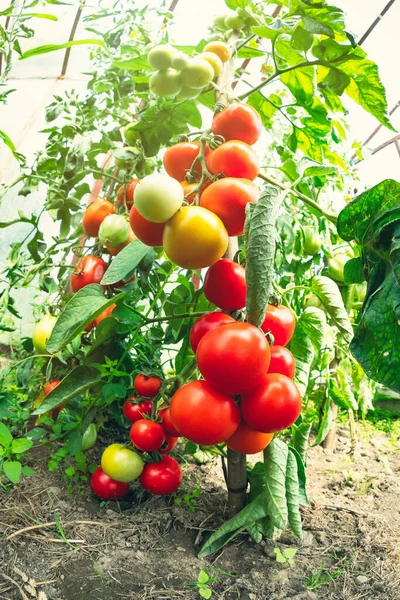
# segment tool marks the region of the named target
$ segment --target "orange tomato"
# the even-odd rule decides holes
[[[194,142],[181,142],[170,147],[165,152],[163,160],[164,167],[168,175],[179,181],[184,180],[194,161],[198,156],[200,149],[200,144],[199,140]],[[200,165],[196,165],[194,172],[194,177],[201,178],[201,169]],[[206,148],[205,155],[206,157],[209,152],[209,148]]]
[[[83,216],[82,223],[83,230],[86,235],[90,237],[97,237],[101,223],[102,223],[106,216],[116,213],[116,208],[113,203],[106,199],[98,198],[88,206]]]
[[[262,132],[263,126],[261,118],[258,112],[252,107],[243,103],[236,102],[229,105],[215,116],[212,123],[212,132],[216,135],[222,135],[226,141],[235,140],[239,140],[250,145],[254,144],[259,138]]]
[[[241,141],[235,140],[231,140],[222,144],[210,153],[207,159],[207,167],[212,174],[224,173],[227,177],[244,178],[252,180],[257,177],[259,170],[259,162],[258,157],[254,150],[247,144]]]
[[[135,178],[131,179],[129,183],[121,185],[117,191],[117,195],[116,199],[119,206],[123,206],[125,202],[128,209],[133,205],[134,199],[134,191],[140,179]]]
[[[272,440],[275,434],[271,433],[264,433],[251,429],[242,421],[235,433],[225,442],[230,449],[242,454],[255,454],[262,451]]]
[[[217,55],[221,60],[224,63],[228,61],[231,55],[231,51],[228,45],[221,41],[211,41],[204,47],[203,52],[211,52]]]

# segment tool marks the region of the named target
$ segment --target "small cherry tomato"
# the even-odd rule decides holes
[[[210,172],[215,175],[219,173],[224,173],[227,177],[240,178],[244,178],[249,180],[253,180],[257,177],[259,170],[259,160],[257,155],[253,149],[249,145],[237,140],[232,140],[222,144],[210,153],[207,159],[207,166]]]
[[[295,374],[296,366],[295,360],[293,355],[286,347],[273,345],[270,349],[271,353],[271,359],[269,368],[268,373],[279,373],[293,379]]]
[[[144,468],[143,472],[139,479],[142,486],[148,491],[153,494],[160,495],[168,495],[173,493],[180,487],[182,480],[182,474],[181,469],[176,460],[169,456],[163,456],[160,462],[156,463],[147,463]]]
[[[129,183],[121,185],[118,190],[116,199],[119,206],[123,206],[126,205],[129,209],[133,205],[134,191],[140,179],[134,178],[136,179],[131,179]]]
[[[230,311],[238,310],[244,308],[246,304],[246,282],[245,269],[237,263],[228,259],[223,258],[216,262],[208,270],[204,282],[204,294],[208,301],[213,303],[219,308],[223,310]]]
[[[285,346],[289,342],[293,335],[295,328],[295,317],[290,309],[282,305],[280,306],[268,305],[265,318],[260,328],[265,332],[271,332],[274,338],[274,345]]]
[[[104,260],[93,255],[86,255],[77,264],[75,269],[71,277],[70,282],[71,291],[76,292],[87,285],[95,283],[99,284],[101,281],[107,269],[107,265]]]
[[[215,116],[212,123],[212,132],[216,135],[221,135],[226,141],[235,140],[239,140],[250,145],[254,144],[259,138],[262,132],[263,128],[261,117],[255,109],[249,105],[242,103],[236,102],[229,105]]]
[[[145,452],[152,452],[157,450],[161,447],[165,440],[165,432],[161,424],[147,419],[141,419],[134,422],[130,431],[130,437],[132,442],[136,447]]]
[[[242,454],[255,454],[262,451],[270,443],[273,438],[274,433],[264,433],[250,428],[242,421],[235,433],[225,442],[230,449]]]
[[[234,322],[234,319],[230,316],[222,312],[211,312],[202,316],[195,322],[190,331],[190,344],[193,352],[196,352],[198,345],[205,334],[214,329],[223,325]]]
[[[138,394],[143,397],[147,397],[151,398],[155,396],[158,392],[162,384],[162,381],[159,377],[141,374],[140,374],[135,377],[134,382],[134,386]]]
[[[97,237],[101,223],[102,223],[106,216],[116,213],[116,208],[113,203],[106,199],[98,198],[87,207],[82,220],[82,226],[85,234],[90,237]]]
[[[119,500],[126,496],[129,490],[129,484],[117,481],[111,478],[103,471],[101,467],[98,467],[91,476],[90,485],[93,493],[103,500]]]
[[[136,399],[132,396],[125,401],[123,405],[123,413],[125,417],[129,422],[133,423],[141,419],[146,415],[150,416],[152,411],[152,404],[151,400],[138,403],[131,401]]]

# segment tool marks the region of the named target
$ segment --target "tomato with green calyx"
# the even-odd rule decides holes
[[[157,71],[150,76],[149,85],[151,91],[158,96],[165,97],[175,96],[182,90],[182,80],[179,72],[174,69],[168,69],[164,71]]]
[[[308,226],[303,226],[303,231],[304,237],[303,248],[305,255],[313,256],[320,252],[322,245],[322,241],[320,236],[318,232],[314,227]]]
[[[196,351],[197,365],[205,380],[217,390],[226,394],[241,394],[247,392],[257,385],[263,378],[268,370],[270,361],[270,348],[264,335],[259,329],[249,323],[235,322],[209,331],[201,340]]]
[[[199,58],[203,59],[204,60],[210,64],[213,69],[214,73],[214,78],[220,75],[221,72],[223,67],[223,64],[221,60],[215,53],[211,52],[204,52],[199,55]]]
[[[199,343],[206,333],[218,327],[235,322],[232,317],[222,312],[211,312],[202,316],[195,322],[190,331],[190,344],[193,352],[196,352]]]
[[[85,211],[82,221],[83,232],[90,237],[97,237],[101,223],[107,216],[115,213],[116,209],[115,205],[107,199],[98,198],[89,205]]]
[[[127,239],[122,243],[116,246],[108,246],[107,249],[109,253],[113,256],[115,256],[124,248],[134,240],[135,238],[134,234],[130,226],[129,226]]]
[[[123,413],[125,417],[129,422],[133,423],[139,420],[144,418],[145,415],[150,416],[152,411],[152,403],[150,400],[141,402],[134,402],[135,398],[132,396],[125,401],[123,405]]]
[[[156,463],[146,463],[142,474],[140,478],[140,482],[144,489],[153,494],[158,495],[168,495],[174,493],[180,487],[182,480],[182,471],[177,461],[169,456],[163,456],[160,462]]]
[[[202,89],[210,84],[214,77],[214,69],[209,62],[200,57],[190,58],[188,65],[181,73],[180,77],[183,85],[196,89]]]
[[[33,345],[37,353],[41,354],[46,352],[46,344],[51,335],[53,329],[57,321],[57,318],[51,315],[44,315],[35,325],[32,336]]]
[[[323,311],[326,312],[323,304],[316,295],[311,292],[304,297],[303,304],[303,308],[312,307],[318,308]]]
[[[264,433],[250,428],[242,421],[235,433],[226,441],[227,447],[241,454],[255,454],[260,452],[266,448],[273,439],[273,433]]]
[[[270,304],[267,308],[265,319],[261,325],[261,329],[265,332],[270,332],[274,336],[274,345],[285,346],[289,342],[293,335],[295,328],[295,317],[292,311],[288,308],[282,305],[280,306],[275,306]]]
[[[227,177],[242,178],[250,180],[254,180],[257,176],[260,168],[258,156],[252,148],[247,144],[238,140],[232,140],[222,144],[212,151],[208,157],[206,163],[209,170],[213,175],[220,173],[224,173]]]
[[[163,445],[158,451],[162,454],[167,454],[171,452],[175,447],[179,441],[179,437],[175,436],[172,436],[167,434],[165,438],[165,441]]]
[[[129,484],[117,481],[111,478],[103,471],[101,467],[98,467],[91,476],[90,485],[93,493],[101,499],[104,500],[120,500],[128,494],[129,488]]]
[[[181,434],[176,428],[172,421],[171,416],[171,412],[169,406],[161,406],[158,411],[158,415],[161,420],[162,426],[165,432],[169,435],[175,437],[179,437]]]
[[[203,290],[205,297],[219,308],[230,312],[244,308],[246,304],[246,280],[245,269],[237,263],[228,259],[224,258],[216,262],[209,268],[205,277]]]
[[[170,219],[179,209],[182,205],[184,196],[182,187],[178,181],[171,177],[157,173],[144,177],[138,184],[134,193],[134,200],[135,206],[139,213],[146,219],[155,223],[164,223]]]
[[[158,450],[163,444],[165,440],[165,432],[161,424],[147,419],[141,419],[134,422],[130,430],[130,438],[135,447],[146,452],[152,452]]]
[[[159,45],[151,49],[148,54],[147,59],[151,67],[158,70],[164,70],[168,69],[171,65],[173,59],[176,54],[176,50],[172,47],[166,44],[162,45]]]
[[[134,205],[133,205],[130,212],[130,225],[136,237],[148,246],[157,247],[162,246],[163,234],[165,223],[155,223],[150,221],[142,216]]]
[[[112,444],[105,449],[101,458],[101,467],[106,474],[113,479],[120,482],[129,482],[138,478],[141,474],[143,470],[144,464],[139,454],[125,447],[121,444]]]
[[[163,235],[163,242],[164,250],[169,259],[180,267],[188,269],[198,269],[210,266],[222,257],[228,246],[228,234],[221,220],[213,213],[200,206],[185,206],[170,219],[166,224]]]
[[[264,376],[264,378],[258,386],[242,396],[241,401],[241,414],[247,426],[261,432],[268,433],[272,433],[280,431],[289,427],[295,422],[301,413],[302,403],[300,394],[298,389],[294,382],[284,375],[271,373]]]
[[[165,169],[169,176],[180,182],[184,180],[192,165],[198,156],[200,151],[200,144],[199,140],[194,142],[181,142],[167,148],[163,158],[163,164]],[[199,178],[201,177],[202,171],[200,163],[197,163],[193,171],[194,177]],[[207,145],[204,152],[206,157],[210,151]]]
[[[98,235],[100,243],[108,247],[114,247],[123,244],[129,238],[129,225],[124,216],[114,214],[106,217],[100,226]]]
[[[187,67],[190,61],[190,57],[183,52],[177,50],[172,58],[171,63],[172,68],[177,69],[175,70],[181,71]]]
[[[135,377],[134,382],[134,386],[138,394],[143,397],[147,397],[151,398],[156,396],[162,384],[161,378],[154,376],[140,374]]]
[[[93,255],[87,255],[78,262],[70,280],[70,287],[72,292],[76,292],[87,285],[95,283],[99,285],[107,269],[107,265],[104,260]]]
[[[182,436],[198,444],[209,446],[224,442],[233,435],[239,425],[240,419],[240,412],[238,406],[229,395],[220,393],[204,381],[193,381],[182,386],[174,395],[171,402],[171,418],[173,423]]]
[[[246,104],[238,102],[234,102],[215,115],[212,124],[212,132],[216,135],[221,135],[227,141],[238,140],[250,145],[254,144],[260,137],[263,130],[263,126],[261,118],[258,112],[252,107]]]
[[[328,275],[336,281],[340,282],[344,282],[344,266],[350,259],[350,255],[338,253],[333,256],[333,257],[328,259]]]
[[[240,30],[246,25],[246,23],[244,19],[237,14],[233,13],[225,17],[225,25],[227,29]]]
[[[203,52],[212,52],[220,58],[223,63],[227,62],[231,56],[231,51],[229,47],[225,42],[219,41],[212,41],[203,48]]]
[[[136,187],[140,180],[136,178],[135,179],[131,179],[129,183],[125,185],[121,185],[118,189],[116,198],[119,206],[123,206],[125,205],[129,208],[131,208],[133,204],[134,200],[134,191]]]
[[[90,449],[95,445],[97,438],[97,431],[96,427],[94,423],[93,423],[88,426],[88,427],[84,433],[82,439],[82,446],[81,444],[82,451],[85,451]]]
[[[238,236],[243,234],[246,215],[246,205],[250,202],[254,203],[257,202],[261,194],[259,189],[254,182],[243,178],[226,177],[218,180],[212,183],[201,193],[200,200],[200,205],[216,214],[223,222],[227,230],[229,236]]]
[[[271,358],[268,373],[278,373],[286,376],[293,380],[295,374],[296,366],[295,360],[293,354],[286,348],[282,346],[273,345],[270,349],[271,353]]]

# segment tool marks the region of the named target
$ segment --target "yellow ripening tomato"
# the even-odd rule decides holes
[[[46,351],[46,344],[51,335],[53,329],[58,318],[50,315],[44,315],[36,324],[33,331],[32,339],[34,347],[37,353],[41,354]]]
[[[204,47],[203,52],[211,52],[215,54],[220,58],[223,63],[228,61],[231,55],[231,51],[228,45],[221,41],[211,41]]]
[[[207,267],[213,264],[222,257],[228,247],[228,234],[220,218],[209,210],[199,206],[185,206],[172,217],[166,224],[163,235],[163,242],[164,250],[169,259],[182,268],[195,269]]]
[[[101,458],[101,467],[106,474],[113,479],[120,482],[130,482],[138,478],[142,473],[144,466],[143,461],[139,454],[125,447],[121,444],[112,444],[105,449]]]

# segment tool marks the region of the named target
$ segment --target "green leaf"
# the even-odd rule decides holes
[[[319,163],[307,157],[302,157],[299,162],[297,166],[297,171],[300,176],[307,177],[311,176],[314,177],[324,177],[328,175],[335,174],[338,170],[333,166],[326,166]]]
[[[309,507],[311,506],[307,495],[306,486],[307,481],[306,472],[305,466],[299,454],[295,448],[289,445],[288,447],[290,451],[294,456],[296,460],[297,464],[298,479],[298,483],[299,501],[300,505]]]
[[[107,405],[117,399],[125,399],[126,395],[126,387],[121,383],[108,383],[102,386],[102,394],[105,401]]]
[[[349,53],[352,49],[352,45],[343,45],[338,43],[332,39],[325,39],[318,44],[314,45],[312,49],[312,54],[318,59],[326,61],[328,63],[334,60],[338,63],[337,59],[343,57],[345,61]]]
[[[30,467],[26,465],[22,467],[22,475],[25,476],[31,476],[35,474],[35,470]]]
[[[111,298],[105,298],[103,288],[97,284],[91,284],[82,288],[71,297],[64,310],[58,318],[50,337],[46,345],[46,349],[51,353],[58,352],[74,339],[77,335],[83,331],[86,326],[105,310],[109,306],[122,298],[124,294],[120,294]]]
[[[68,373],[57,387],[45,397],[42,403],[32,414],[37,415],[43,414],[60,405],[61,403],[66,402],[82,394],[91,387],[100,382],[101,378],[97,368],[85,366],[78,366]]]
[[[309,436],[312,428],[312,423],[304,421],[298,425],[292,425],[292,441],[294,449],[297,451],[303,463],[306,464],[307,462],[307,452]]]
[[[12,446],[11,448],[13,453],[17,454],[23,453],[30,449],[32,447],[33,443],[30,439],[24,438],[17,438],[12,441]]]
[[[23,19],[30,18],[37,18],[54,21],[58,21],[58,19],[55,15],[43,13],[22,13],[21,16]]]
[[[314,348],[311,342],[302,331],[301,320],[302,316],[298,321],[294,334],[290,343],[290,350],[295,359],[296,365],[296,369],[294,381],[299,389],[301,396],[304,397],[307,391],[311,367],[314,356]]]
[[[0,422],[0,445],[6,447],[10,446],[13,440],[11,432],[9,429],[4,423]]]
[[[349,260],[345,263],[344,268],[344,279],[346,284],[349,285],[355,283],[362,283],[365,281],[363,267],[363,262],[361,257],[357,257]]]
[[[213,533],[201,549],[198,556],[201,558],[216,552],[232,539],[253,523],[266,516],[267,512],[266,498],[264,494],[260,494],[257,498],[250,503],[236,515],[221,526],[217,531]]]
[[[319,445],[325,439],[329,432],[331,427],[332,421],[332,417],[331,400],[328,393],[326,395],[323,408],[323,415],[319,429],[315,440],[313,446]]]
[[[318,84],[318,88],[324,95],[328,105],[331,110],[335,111],[336,109],[341,110],[342,105],[340,101],[336,96],[342,95],[350,83],[350,77],[345,73],[336,68],[330,67],[323,79]]]
[[[279,192],[276,187],[266,186],[257,204],[247,204],[246,209],[245,237],[246,255],[246,274],[247,296],[246,308],[249,322],[258,327],[264,319],[269,298],[273,275],[276,240],[276,219],[280,201]]]
[[[55,44],[43,45],[32,49],[25,52],[20,56],[20,60],[47,53],[59,50],[68,48],[79,45],[97,45],[105,47],[104,41],[97,39],[86,39],[84,40],[77,40],[71,41],[61,44]]]
[[[318,296],[335,325],[341,334],[345,342],[349,343],[353,337],[353,329],[348,317],[338,285],[331,279],[325,276],[317,275],[311,280],[311,288],[313,293]]]
[[[212,590],[208,587],[203,587],[199,589],[199,593],[201,597],[207,600],[212,597]]]
[[[286,502],[286,472],[288,457],[288,446],[276,437],[267,447],[264,451],[265,491],[264,491],[267,509],[267,513],[275,527],[282,530],[286,528],[288,517],[288,508]]]
[[[312,34],[325,35],[332,38],[335,36],[334,32],[330,26],[320,22],[314,18],[307,16],[303,16],[303,23],[305,30]]]
[[[4,131],[0,130],[0,139],[4,140],[3,141],[13,153],[16,151],[16,148],[14,144],[11,139]]]
[[[288,519],[292,532],[300,539],[302,539],[302,526],[300,513],[299,492],[299,483],[297,462],[293,453],[289,452],[287,457],[286,480],[285,479],[286,486],[286,498],[288,514]]]
[[[153,253],[153,248],[143,244],[140,240],[136,239],[126,246],[114,259],[105,273],[101,282],[102,285],[108,285],[116,283],[121,280],[125,279],[127,275],[131,274],[145,257]]]
[[[20,461],[4,461],[3,465],[3,469],[4,473],[11,482],[15,484],[20,481],[22,468]]]
[[[198,582],[201,584],[206,584],[209,580],[210,578],[205,570],[201,570],[198,576]]]
[[[304,51],[305,52],[312,46],[313,42],[313,35],[305,29],[299,24],[294,31],[291,38],[290,43],[292,47],[298,50]]]
[[[313,67],[305,67],[290,71],[286,73],[282,73],[280,77],[281,81],[287,86],[300,105],[305,106],[309,106],[313,104],[315,93],[315,75]]]

